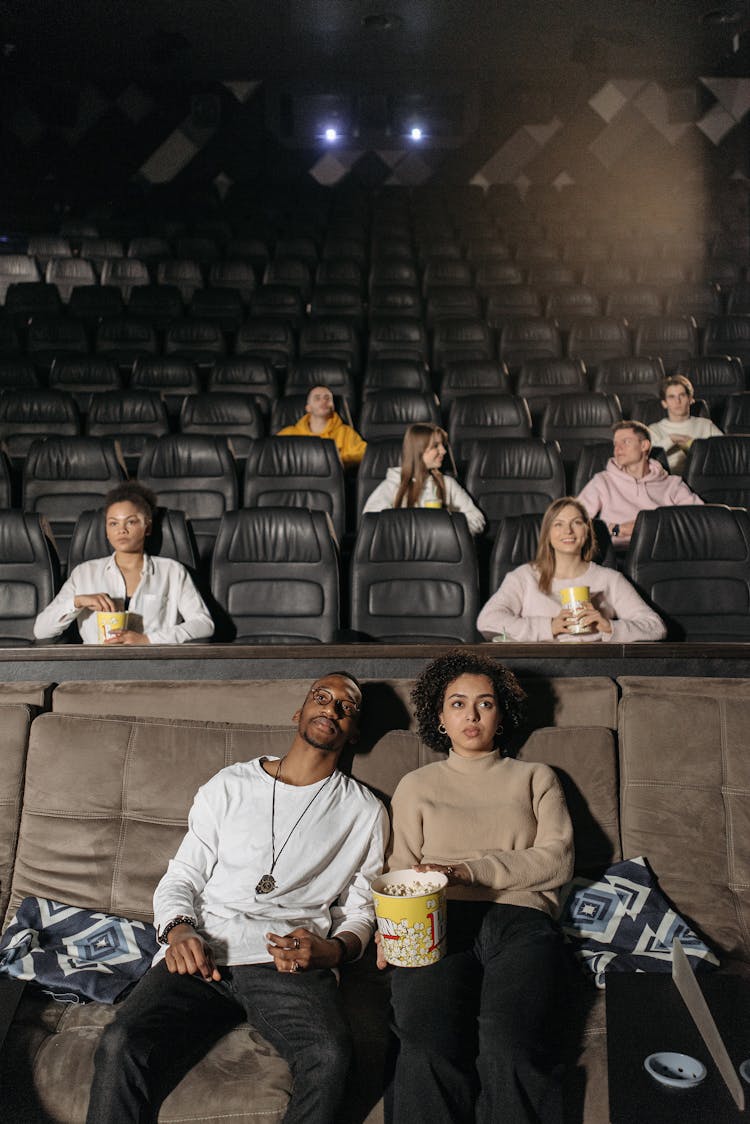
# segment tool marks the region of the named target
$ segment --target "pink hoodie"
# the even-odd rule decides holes
[[[658,461],[649,459],[646,474],[640,478],[635,478],[624,469],[620,468],[613,458],[608,461],[606,469],[596,474],[581,491],[578,498],[592,518],[599,515],[606,524],[630,522],[642,510],[651,510],[664,506],[701,505],[705,502],[687,486],[680,476],[667,473]],[[630,536],[620,536],[615,543],[628,543]]]

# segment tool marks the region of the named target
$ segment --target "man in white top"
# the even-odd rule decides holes
[[[682,375],[673,375],[664,380],[661,389],[661,404],[667,412],[667,417],[649,427],[653,445],[663,447],[666,452],[670,473],[682,474],[686,466],[688,452],[694,440],[723,435],[722,431],[708,418],[692,416],[690,410],[695,400],[693,386],[689,379]]]
[[[384,806],[371,792],[335,768],[343,748],[357,740],[362,693],[355,679],[341,671],[318,678],[293,718],[298,727],[289,750],[282,759],[262,758],[224,768],[198,791],[190,813],[187,833],[154,894],[155,921],[162,950],[107,1029],[97,1052],[87,1124],[116,1124],[156,1119],[159,1105],[176,1082],[175,1069],[184,1058],[183,1072],[233,1025],[250,1021],[289,1063],[294,1082],[284,1122],[331,1124],[342,1096],[351,1048],[348,1028],[338,1002],[336,968],[361,955],[375,924],[369,884],[382,869],[389,824]]]

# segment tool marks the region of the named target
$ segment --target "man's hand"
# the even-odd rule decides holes
[[[468,869],[463,863],[456,865],[452,865],[432,863],[414,864],[413,869],[419,872],[429,872],[433,871],[445,874],[448,879],[448,886],[461,886],[471,884],[471,875]]]
[[[181,924],[170,931],[167,938],[168,942],[165,958],[168,969],[171,973],[186,974],[196,974],[208,981],[213,980],[218,982],[222,977],[215,964],[211,950],[191,925]]]
[[[120,630],[112,634],[108,639],[104,641],[104,645],[141,645],[151,643],[147,635],[130,630]]]
[[[87,609],[92,611],[113,612],[118,611],[113,599],[107,593],[95,593],[93,594],[83,594],[77,595],[74,599],[74,607],[77,609]]]
[[[376,964],[378,969],[382,970],[388,967],[388,962],[385,957],[383,949],[383,940],[380,932],[376,931],[374,939],[376,944]]]
[[[293,972],[321,968],[334,968],[341,964],[345,957],[340,940],[322,938],[308,930],[300,927],[284,935],[280,935],[270,932],[266,934],[268,952],[273,958],[277,971],[282,972]],[[354,939],[351,933],[347,944]]]

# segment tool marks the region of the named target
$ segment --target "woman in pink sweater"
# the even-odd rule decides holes
[[[412,694],[421,740],[447,757],[404,776],[392,798],[393,829],[388,868],[443,872],[449,878],[446,956],[427,967],[394,967],[390,977],[394,1027],[400,1044],[393,1081],[386,1099],[386,1119],[394,1123],[430,1121],[458,1124],[562,1124],[560,1045],[555,1015],[560,1009],[564,973],[560,936],[554,921],[558,889],[573,873],[573,829],[559,781],[549,765],[505,758],[499,746],[503,730],[518,724],[524,695],[512,673],[500,663],[458,648],[434,660],[419,677]]]
[[[660,618],[642,599],[625,577],[618,571],[592,563],[595,542],[592,524],[584,506],[573,497],[564,497],[553,502],[544,514],[535,562],[523,565],[510,572],[479,614],[476,627],[486,639],[518,641],[607,641],[621,643],[637,641],[656,641],[666,638],[666,628]],[[568,608],[561,608],[560,590],[572,586],[588,586],[591,600],[580,614],[574,616]],[[572,632],[583,623],[593,630],[587,634]]]

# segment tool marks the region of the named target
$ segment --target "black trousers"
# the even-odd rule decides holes
[[[188,1070],[232,1027],[247,1019],[290,1065],[294,1085],[283,1124],[332,1124],[343,1092],[351,1054],[350,1033],[340,1006],[336,979],[329,969],[286,974],[264,965],[221,967],[222,982],[207,982],[197,976],[170,974],[163,960],[146,974],[123,1003],[112,1023],[106,1028],[95,1056],[95,1069],[86,1124],[144,1124],[156,1121],[160,1104]]]
[[[393,968],[391,983],[393,1026],[399,1042],[394,1077],[386,1102],[386,1116],[394,1124],[541,1124],[562,1124],[562,1066],[558,1058],[557,1011],[565,974],[561,938],[552,920],[539,910],[491,903],[449,902],[447,956],[426,968]]]

